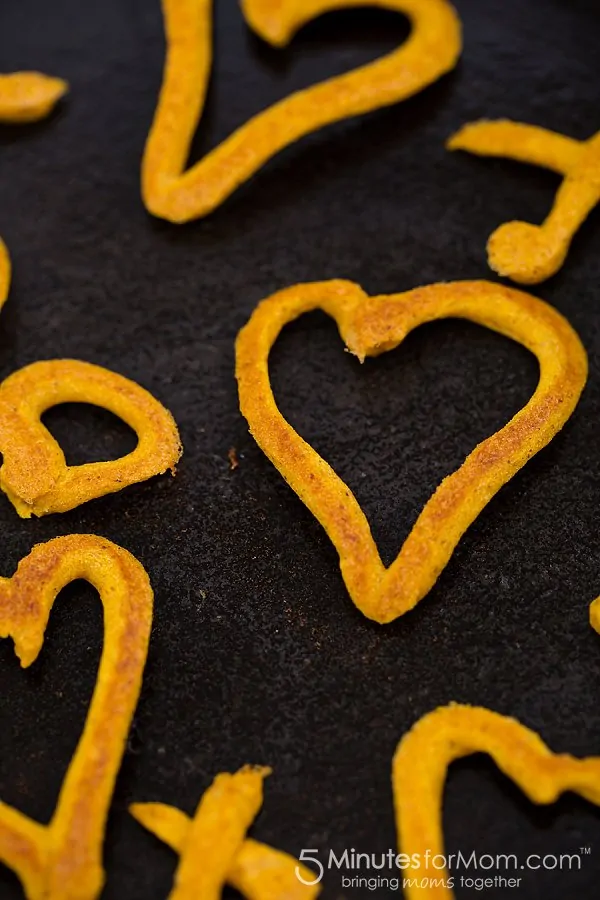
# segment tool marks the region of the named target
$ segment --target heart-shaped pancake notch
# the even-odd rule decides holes
[[[0,638],[12,637],[22,667],[30,666],[40,653],[49,616],[58,593],[73,580],[85,579],[97,589],[104,608],[104,643],[96,683],[83,732],[62,784],[56,807],[49,825],[42,825],[0,801],[0,861],[12,869],[21,880],[28,900],[97,900],[103,886],[102,850],[106,820],[131,721],[140,692],[152,623],[153,593],[145,570],[132,554],[103,538],[87,534],[73,534],[36,545],[11,578],[0,578]]]
[[[448,0],[379,0],[373,4],[407,15],[412,23],[412,34],[400,48],[376,61],[293,94],[253,117],[190,169],[185,170],[191,143],[204,107],[212,59],[212,0],[162,0],[166,42],[166,55],[161,90],[142,160],[142,194],[145,207],[154,215],[179,224],[207,215],[283,148],[329,124],[400,102],[424,89],[454,67],[461,51],[461,22]],[[276,46],[284,46],[303,24],[328,11],[365,5],[364,0],[245,0],[242,7],[247,21],[262,38]]]
[[[578,335],[562,315],[541,300],[517,290],[481,280],[429,285],[400,294],[369,297],[355,283],[338,280],[292,286],[262,301],[236,340],[236,372],[241,410],[257,443],[322,525],[338,551],[342,575],[352,599],[366,617],[387,624],[413,607],[428,593],[451,556],[461,536],[499,489],[561,429],[575,408],[587,378],[587,357]],[[282,416],[273,397],[268,368],[269,351],[284,326],[301,315],[320,308],[335,320],[346,347],[362,361],[397,347],[411,330],[422,324],[444,318],[465,318],[514,339],[535,354],[540,364],[540,381],[530,401],[501,429],[475,447],[458,470],[444,479],[423,509],[396,559],[387,570],[383,565],[364,513],[348,487]]]
[[[103,496],[170,470],[174,473],[176,464],[181,454],[181,445],[177,428],[172,416],[151,394],[129,379],[101,367],[75,360],[51,360],[34,363],[10,375],[0,386],[0,450],[4,459],[0,472],[0,485],[22,518],[70,510],[89,500]],[[116,460],[69,466],[59,445],[39,419],[47,409],[62,403],[88,403],[107,409],[127,423],[138,435],[138,444],[132,452]]]
[[[402,874],[407,881],[404,890],[405,900],[450,900],[455,896],[447,881],[449,874],[444,853],[442,818],[443,794],[448,768],[454,760],[476,753],[487,753],[503,773],[514,782],[531,801],[537,804],[552,804],[564,791],[572,791],[600,807],[600,757],[578,759],[566,754],[554,754],[535,733],[515,720],[483,708],[452,704],[437,709],[421,718],[401,740],[393,760],[392,781],[399,852],[412,861],[415,868],[405,868]]]

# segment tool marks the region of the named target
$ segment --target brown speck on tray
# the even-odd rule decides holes
[[[231,447],[228,452],[228,456],[230,468],[231,472],[238,468],[239,464],[239,460],[237,456],[237,452],[235,447]]]

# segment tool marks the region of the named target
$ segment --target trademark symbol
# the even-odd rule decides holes
[[[581,855],[590,855],[591,853],[591,847],[587,846],[589,847],[581,847],[579,851]]]

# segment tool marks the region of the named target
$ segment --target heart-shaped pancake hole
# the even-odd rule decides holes
[[[46,827],[0,801],[0,861],[14,871],[22,882],[28,900],[96,900],[103,886],[102,849],[106,820],[131,721],[139,696],[151,629],[153,594],[145,569],[130,553],[103,538],[87,534],[73,534],[38,545],[22,560],[12,578],[0,578],[0,637],[11,637],[23,668],[33,664],[42,648],[46,626],[56,595],[70,582],[84,578],[98,591],[104,609],[104,644],[96,682],[84,729],[66,774],[51,821]]]
[[[91,404],[71,404],[54,405],[42,415],[41,421],[61,447],[68,465],[81,465],[101,460],[105,461],[116,460],[134,450],[138,442],[137,435],[123,420],[106,410]]]
[[[407,15],[413,27],[408,40],[398,49],[376,61],[293,94],[255,116],[186,172],[185,168],[191,143],[203,110],[212,60],[212,0],[162,0],[167,50],[160,95],[142,160],[142,197],[148,211],[171,222],[182,223],[207,215],[283,148],[329,124],[397,103],[419,92],[456,66],[461,49],[460,20],[448,0],[383,0],[376,5]],[[286,45],[297,29],[318,15],[337,9],[364,5],[364,0],[311,0],[307,3],[296,0],[245,0],[242,7],[247,21],[262,38],[276,46]]]
[[[455,895],[447,881],[449,875],[444,848],[442,821],[443,792],[448,768],[454,760],[476,753],[487,753],[501,771],[516,784],[531,801],[537,804],[552,804],[564,791],[572,791],[600,807],[600,757],[578,759],[566,754],[554,754],[534,732],[512,719],[483,708],[452,704],[436,710],[420,719],[399,743],[393,762],[392,781],[399,852],[409,857],[412,867],[404,868],[402,875],[405,880],[404,893],[406,900],[449,900]]]
[[[482,281],[430,285],[400,294],[370,297],[352,282],[334,281],[292,286],[261,302],[236,340],[236,362],[240,407],[258,444],[325,529],[339,554],[341,571],[352,600],[365,616],[384,624],[411,610],[428,592],[447,563],[463,533],[502,486],[559,431],[574,410],[587,378],[587,356],[578,336],[566,320],[548,304],[520,291]],[[362,361],[397,347],[408,333],[421,324],[443,318],[466,318],[518,341],[538,358],[541,378],[531,400],[504,427],[475,447],[458,470],[444,479],[425,506],[392,566],[385,569],[363,512],[348,487],[282,416],[273,397],[268,368],[269,352],[283,327],[304,313],[320,308],[334,319],[347,348]]]
[[[74,360],[53,360],[34,363],[12,374],[0,386],[0,449],[4,458],[0,473],[0,485],[22,517],[68,511],[89,500],[106,495],[169,470],[173,472],[181,453],[181,445],[176,425],[170,413],[148,392],[132,381],[101,367]],[[128,424],[137,433],[138,443],[133,451],[116,460],[67,466],[62,449],[41,421],[42,414],[53,406],[65,403],[90,403],[108,410]]]

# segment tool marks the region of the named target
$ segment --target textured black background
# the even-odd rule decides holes
[[[113,804],[106,849],[106,900],[161,900],[169,891],[176,858],[135,823],[125,810],[131,800],[162,800],[191,812],[215,773],[250,761],[275,767],[252,835],[298,855],[302,847],[379,853],[395,845],[389,767],[397,740],[423,714],[451,700],[480,704],[517,718],[540,733],[553,749],[581,755],[600,753],[600,639],[588,626],[588,604],[600,590],[598,414],[600,410],[600,214],[595,212],[577,237],[562,273],[534,291],[568,316],[590,353],[590,381],[571,423],[484,511],[459,546],[436,587],[414,612],[384,628],[362,619],[345,593],[334,551],[320,528],[252,441],[237,408],[233,338],[260,299],[288,283],[336,277],[353,278],[371,293],[395,292],[439,280],[490,277],[483,248],[496,225],[512,218],[542,221],[559,180],[538,169],[444,152],[443,139],[470,118],[510,116],[585,139],[599,127],[600,11],[593,0],[456,0],[464,25],[465,51],[456,72],[405,105],[335,126],[284,152],[207,220],[181,227],[151,220],[139,201],[139,163],[159,84],[164,46],[158,0],[3,0],[0,12],[1,70],[34,68],[69,79],[72,94],[49,123],[0,131],[0,227],[16,266],[10,301],[0,316],[1,377],[36,359],[69,356],[105,365],[139,381],[169,407],[180,425],[185,451],[177,477],[156,479],[61,516],[21,522],[6,499],[0,502],[0,572],[9,576],[34,543],[73,531],[98,532],[131,550],[149,571],[156,595],[155,622],[143,692]],[[421,328],[401,349],[361,368],[347,353],[327,318],[314,314],[287,329],[272,355],[273,380],[282,411],[349,483],[368,515],[386,563],[393,558],[430,493],[475,444],[504,423],[531,396],[537,373],[535,361],[519,346],[474,325],[450,321]],[[40,660],[21,672],[8,640],[1,647],[0,797],[41,821],[47,821],[85,717],[101,647],[101,608],[91,588],[79,583],[65,590],[55,605]],[[194,160],[260,109],[298,88],[378,56],[403,41],[409,26],[398,14],[364,10],[331,14],[303,29],[289,50],[274,51],[250,35],[233,0],[217,3],[215,71]],[[444,816],[449,851],[556,853],[591,847],[579,873],[528,873],[521,891],[485,892],[485,897],[596,898],[600,874],[600,811],[570,795],[548,810],[535,810],[487,761],[476,758],[452,767]],[[45,419],[74,462],[119,455],[132,446],[132,433],[109,415],[85,406],[54,409]],[[324,898],[387,896],[387,892],[342,891],[340,872],[326,879]],[[22,896],[13,875],[0,873],[0,897]],[[226,452],[235,445],[241,466],[231,473]]]

